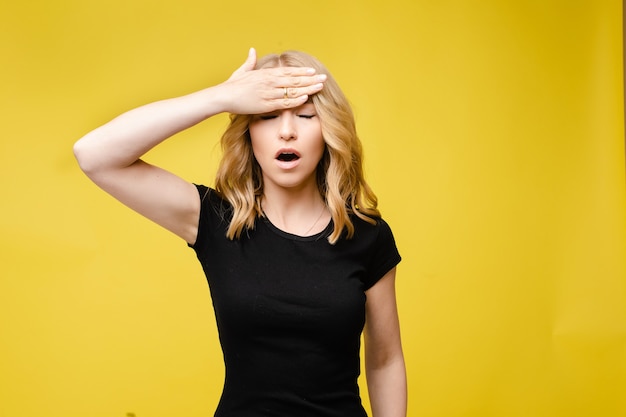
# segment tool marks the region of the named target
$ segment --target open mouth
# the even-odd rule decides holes
[[[293,161],[299,159],[299,157],[297,154],[288,152],[280,152],[282,153],[278,154],[277,158],[279,161],[283,161],[288,162]]]
[[[290,148],[281,148],[283,149],[279,149],[275,156],[276,160],[282,162],[293,162],[298,160],[301,156],[297,150]]]

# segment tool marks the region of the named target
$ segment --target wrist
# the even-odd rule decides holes
[[[229,111],[229,101],[226,92],[218,85],[194,92],[186,96],[186,99],[192,103],[193,107],[197,108],[202,115],[203,120],[209,118],[217,114]]]

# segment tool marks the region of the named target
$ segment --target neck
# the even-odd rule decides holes
[[[330,215],[322,198],[317,188],[307,187],[300,189],[285,189],[271,186],[265,188],[263,196],[262,205],[265,215],[275,226],[288,233],[305,236],[311,234],[315,234],[323,230],[330,220]]]

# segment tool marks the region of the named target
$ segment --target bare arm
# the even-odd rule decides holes
[[[197,193],[194,186],[175,175],[141,160],[142,155],[172,135],[201,121],[211,113],[204,101],[210,102],[211,91],[207,90],[190,95],[149,104],[127,112],[87,134],[74,145],[74,152],[81,168],[90,179],[105,191],[129,207],[191,243],[195,242],[199,205]]]
[[[252,114],[268,112],[280,108],[295,107],[305,103],[309,95],[321,90],[324,77],[307,68],[281,68],[254,70],[256,63],[256,53],[251,49],[247,60],[226,82],[188,95],[152,103],[127,112],[87,134],[74,145],[74,153],[82,170],[101,188],[126,205],[191,243],[195,243],[200,204],[195,186],[175,175],[141,160],[141,156],[171,136],[221,112]],[[290,99],[284,99],[284,87],[289,87]]]
[[[373,417],[406,417],[407,407],[407,390],[405,364],[402,350],[395,294],[395,267],[367,291],[365,337],[365,364],[367,381]]]

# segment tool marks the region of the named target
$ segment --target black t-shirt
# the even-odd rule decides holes
[[[212,189],[199,185],[198,190],[202,201],[197,241],[193,246],[201,263],[209,283],[226,369],[224,388],[215,417],[245,417],[268,416],[293,417],[362,417],[366,415],[361,403],[357,381],[360,371],[359,346],[365,319],[365,291],[372,286],[401,260],[391,230],[381,218],[373,225],[353,216],[355,231],[352,239],[341,238],[332,246],[327,239],[332,230],[332,221],[322,233],[306,237],[289,234],[275,227],[264,217],[257,219],[254,230],[244,231],[240,239],[228,240],[226,233],[232,213],[232,207]]]

